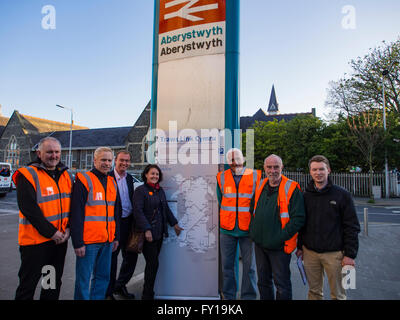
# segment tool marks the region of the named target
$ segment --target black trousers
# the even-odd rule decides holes
[[[129,235],[132,228],[133,218],[132,213],[129,217],[125,218],[121,218],[120,231],[120,243],[116,251],[112,253],[111,266],[110,281],[109,286],[107,290],[107,296],[111,296],[114,291],[118,290],[123,287],[129,282],[132,277],[134,273],[138,258],[138,254],[133,252],[126,251],[126,246]],[[123,259],[118,277],[116,281],[118,256],[120,251],[122,252],[122,257]]]
[[[265,249],[255,244],[255,253],[258,277],[258,286],[260,294],[260,300],[283,300],[292,300],[292,290],[290,266],[291,254],[288,254],[281,250],[274,251]],[[276,298],[274,294],[274,284],[276,289]]]
[[[158,269],[159,263],[158,259],[161,248],[163,242],[163,238],[159,239],[161,240],[156,240],[151,242],[145,241],[143,248],[143,253],[146,263],[144,275],[144,284],[142,296],[142,300],[150,300],[154,299],[154,285]]]
[[[56,245],[54,241],[48,241],[37,245],[20,246],[21,264],[18,275],[19,277],[19,285],[17,288],[15,298],[17,300],[33,300],[36,287],[42,275],[42,268],[47,265],[54,267],[55,273],[55,279],[56,289],[46,289],[42,287],[40,296],[40,300],[58,300],[59,298],[62,281],[61,280],[63,274],[65,258],[68,246],[68,242]],[[44,276],[49,274],[46,270]]]

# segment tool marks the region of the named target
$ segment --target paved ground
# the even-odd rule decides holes
[[[366,199],[355,199],[361,224],[363,208],[368,207],[370,213],[368,235],[360,234],[360,245],[359,254],[357,258],[356,289],[348,291],[348,299],[383,299],[387,300],[400,299],[400,275],[398,271],[400,263],[400,222],[400,199],[380,200],[372,205],[366,203]],[[13,299],[18,280],[18,272],[20,261],[17,240],[18,219],[15,190],[4,198],[0,199],[0,241],[2,245],[0,251],[0,300],[6,300]],[[75,257],[70,243],[66,259],[65,271],[63,277],[63,284],[61,292],[61,299],[69,300],[73,298],[75,266]],[[297,300],[307,299],[307,287],[303,285],[297,267],[294,254],[291,263],[293,290],[293,298]],[[143,282],[144,258],[140,255],[137,267],[134,276],[128,285],[128,290],[140,298]],[[329,289],[326,285],[324,291],[326,297],[329,298]]]

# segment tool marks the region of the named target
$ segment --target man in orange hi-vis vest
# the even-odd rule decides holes
[[[39,280],[45,272],[50,281],[42,284],[40,300],[57,300],[60,294],[61,280],[63,272],[68,240],[70,232],[69,227],[70,199],[73,182],[73,178],[64,165],[60,163],[61,149],[60,141],[52,137],[46,137],[41,140],[38,145],[37,155],[38,159],[32,162],[26,167],[18,169],[13,176],[13,180],[17,188],[17,198],[19,209],[19,221],[18,242],[20,246],[21,264],[18,275],[20,281],[15,296],[15,300],[32,300]]]
[[[94,168],[90,171],[77,174],[72,195],[70,225],[71,223],[71,237],[76,256],[76,275],[74,300],[101,300],[105,298],[110,279],[111,261],[112,252],[117,249],[119,238],[119,224],[121,212],[120,200],[115,179],[108,174],[111,168],[113,159],[113,151],[107,147],[100,147],[94,151]]]
[[[217,192],[220,208],[219,212],[220,228],[220,241],[221,261],[223,277],[222,291],[225,299],[231,300],[236,299],[237,289],[237,280],[235,274],[235,263],[238,244],[241,252],[243,266],[243,272],[241,290],[241,299],[251,300],[257,297],[255,261],[254,254],[254,245],[249,237],[249,226],[251,218],[250,207],[250,202],[254,194],[257,182],[259,182],[261,177],[261,171],[245,168],[243,154],[239,149],[234,148],[227,151],[227,160],[230,167],[228,170],[219,172],[217,176]]]
[[[292,289],[290,276],[290,266],[291,254],[297,245],[297,234],[305,222],[305,213],[303,196],[298,183],[289,179],[282,174],[283,165],[282,160],[278,155],[269,155],[264,162],[264,169],[267,177],[257,185],[254,197],[251,204],[252,220],[250,226],[250,237],[255,243],[255,252],[258,276],[258,286],[261,300],[272,300],[275,298],[273,286],[273,281],[276,288],[276,300],[292,300]]]

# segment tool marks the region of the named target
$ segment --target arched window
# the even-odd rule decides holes
[[[143,137],[142,142],[142,159],[141,159],[143,164],[147,164],[148,162],[147,155],[148,145],[147,134]]]
[[[6,162],[10,163],[13,167],[17,167],[19,166],[20,156],[20,149],[18,145],[16,137],[13,134],[10,139],[6,149],[6,153],[5,162]]]

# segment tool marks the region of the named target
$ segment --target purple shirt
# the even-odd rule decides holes
[[[114,168],[114,172],[118,187],[121,200],[122,210],[122,217],[125,218],[129,216],[132,212],[132,206],[131,201],[129,198],[129,192],[126,179],[127,173],[125,172],[123,176],[120,176],[116,170]]]

